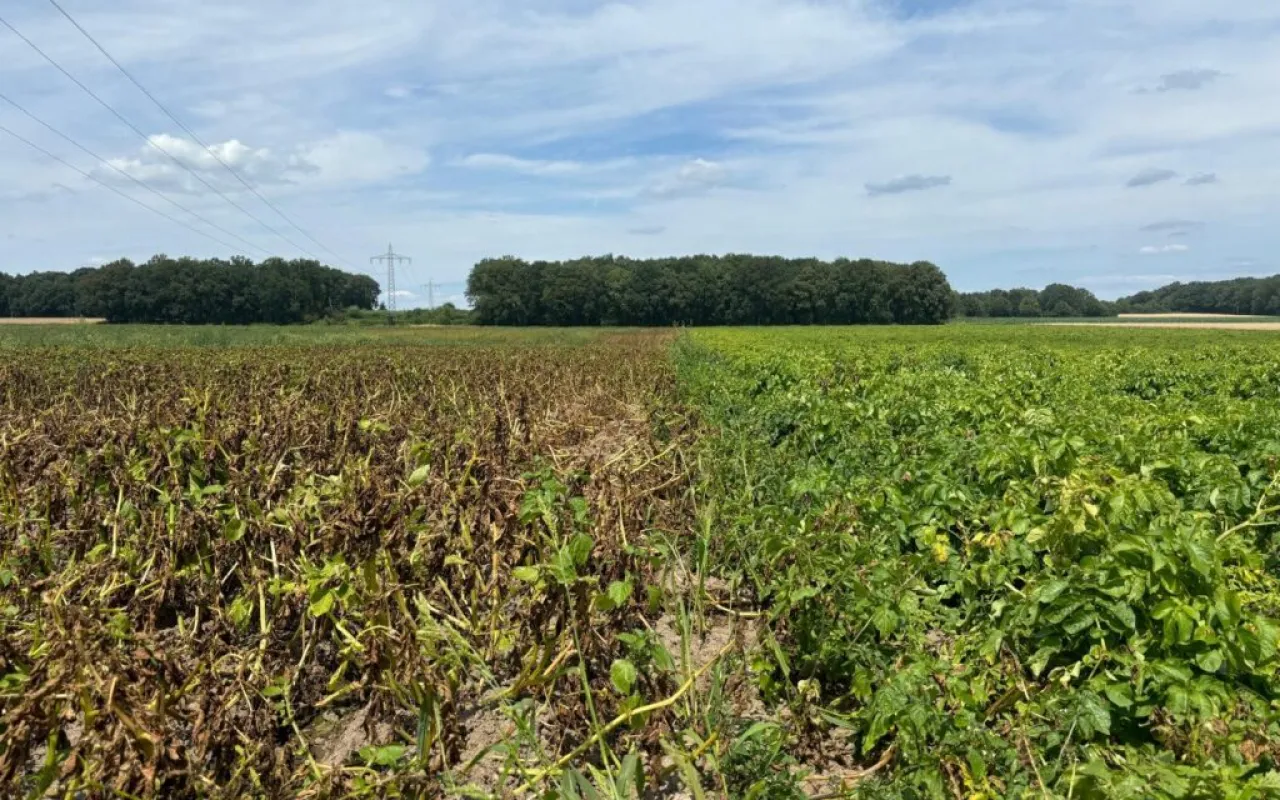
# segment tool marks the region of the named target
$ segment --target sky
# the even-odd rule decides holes
[[[309,256],[382,277],[369,260],[390,244],[414,261],[397,272],[401,306],[423,305],[431,281],[435,300],[460,303],[469,267],[483,257],[564,258],[611,253],[639,257],[728,252],[935,262],[960,291],[1071,282],[1108,299],[1172,282],[1280,273],[1280,4],[1266,0],[558,0],[110,0],[59,0],[63,8],[218,157],[158,109],[47,0],[5,0],[0,15],[134,125],[135,132],[0,24],[0,93],[103,159],[87,155],[0,98],[0,124],[118,191],[117,194],[0,131],[0,271],[68,270],[125,256]],[[122,198],[123,193],[169,215],[168,220]]]

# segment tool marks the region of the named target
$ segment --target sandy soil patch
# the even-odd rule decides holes
[[[1206,329],[1252,331],[1280,331],[1280,322],[1233,322],[1229,321],[1213,322],[1138,322],[1087,323],[1046,323],[1053,326],[1072,327],[1103,327],[1141,329]]]
[[[63,325],[86,324],[99,324],[105,322],[105,319],[95,318],[22,318],[0,317],[0,325]]]
[[[1184,313],[1176,312],[1163,312],[1159,313],[1124,313],[1117,315],[1117,319],[1124,320],[1131,319],[1135,320],[1154,319],[1152,320],[1172,319],[1240,320],[1245,321],[1257,318],[1250,315],[1241,315],[1188,312]]]

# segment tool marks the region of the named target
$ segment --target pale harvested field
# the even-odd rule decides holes
[[[1191,313],[1165,312],[1163,313],[1137,313],[1119,314],[1117,318],[1123,320],[1131,319],[1136,320],[1185,319],[1193,319],[1226,320],[1238,319],[1246,322],[1253,317],[1242,315],[1216,314],[1208,313]]]
[[[16,318],[0,317],[0,325],[65,325],[88,324],[99,324],[105,322],[103,318]]]
[[[1254,331],[1280,331],[1280,322],[1233,322],[1229,321],[1207,322],[1135,322],[1092,323],[1088,322],[1044,323],[1050,325],[1069,327],[1101,327],[1124,328],[1164,329],[1208,329]],[[1173,315],[1177,316],[1191,316],[1189,315]]]

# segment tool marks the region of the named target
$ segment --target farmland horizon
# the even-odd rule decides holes
[[[902,265],[868,259],[829,261],[732,254],[646,259],[610,255],[563,262],[531,262],[511,256],[481,260],[472,269],[461,308],[449,300],[425,309],[393,305],[387,318],[412,324],[587,325],[937,324],[951,317],[1038,318],[1109,317],[1128,312],[1176,312],[1280,316],[1280,276],[1171,284],[1114,300],[1100,299],[1086,289],[1053,282],[1040,290],[1021,288],[958,293],[940,268],[924,260]],[[301,323],[370,323],[384,307],[386,293],[375,278],[328,267],[316,260],[201,260],[157,255],[140,264],[123,259],[69,273],[45,271],[16,276],[0,273],[0,318],[85,317],[117,323],[212,324]]]

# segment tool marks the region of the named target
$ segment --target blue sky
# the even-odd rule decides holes
[[[302,6],[282,0],[62,0],[64,6],[196,133],[317,239],[361,270],[389,242],[416,260],[399,279],[407,306],[423,302],[427,280],[446,285],[436,298],[458,297],[471,263],[490,255],[556,258],[613,252],[641,257],[702,252],[743,252],[933,260],[961,290],[1067,281],[1111,297],[1176,281],[1279,273],[1280,5],[1254,0],[642,0],[608,3],[579,0],[314,0]],[[70,269],[120,256],[144,259],[154,253],[230,256],[229,249],[156,217],[0,133],[0,270]],[[290,257],[300,252],[224,202],[105,111],[8,31],[0,27],[0,91],[144,182],[265,251]],[[289,229],[126,81],[46,0],[15,0],[0,7],[4,17],[130,118],[160,146],[275,228]],[[146,202],[186,217],[0,102],[0,123]]]

